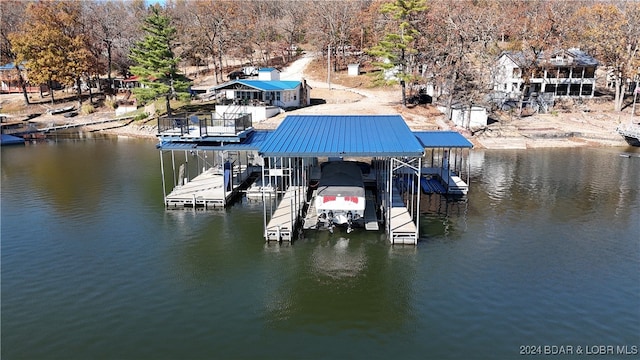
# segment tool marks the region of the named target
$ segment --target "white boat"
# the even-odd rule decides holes
[[[318,215],[318,225],[323,225],[330,229],[335,225],[347,225],[347,232],[351,232],[353,223],[362,223],[364,220],[364,213],[366,204],[365,189],[361,170],[358,164],[354,162],[342,161],[332,161],[323,164],[320,178],[314,204]]]

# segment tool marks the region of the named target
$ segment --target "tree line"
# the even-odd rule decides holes
[[[36,83],[55,81],[68,85],[75,83],[79,89],[80,80],[106,75],[110,80],[114,73],[125,75],[141,65],[135,51],[145,39],[145,20],[152,16],[153,8],[168,19],[175,32],[168,45],[174,57],[183,65],[210,67],[217,81],[223,81],[231,59],[258,66],[271,66],[275,57],[288,61],[302,43],[306,49],[327,56],[327,48],[332,50],[332,65],[337,70],[352,62],[374,63],[381,68],[399,68],[397,77],[403,85],[412,88],[429,83],[436,87],[450,106],[453,102],[480,103],[491,89],[491,70],[496,57],[504,50],[520,51],[532,61],[541,53],[563,48],[578,47],[595,57],[601,65],[610,68],[614,76],[616,109],[621,110],[626,79],[637,79],[639,71],[640,3],[632,0],[573,0],[351,0],[339,1],[252,0],[242,1],[186,0],[167,0],[163,7],[148,7],[143,0],[113,1],[87,0],[83,1],[0,1],[0,55],[2,63],[26,61],[29,69],[29,81]]]

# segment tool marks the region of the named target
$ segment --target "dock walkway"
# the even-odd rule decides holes
[[[366,194],[366,205],[364,215],[365,229],[369,231],[375,231],[379,230],[379,226],[377,217],[376,212],[376,206],[375,195],[372,191],[368,190]]]
[[[265,236],[268,241],[292,241],[293,235],[295,230],[295,226],[297,222],[297,217],[296,210],[301,209],[305,202],[306,188],[305,186],[290,186],[285,193],[276,210],[273,214],[267,226]]]
[[[400,191],[396,188],[393,193],[391,208],[389,209],[391,217],[390,220],[390,236],[392,244],[417,244],[417,228],[404,203],[400,195]]]

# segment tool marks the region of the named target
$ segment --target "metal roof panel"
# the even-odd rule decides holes
[[[421,156],[424,150],[421,144],[400,115],[288,115],[279,126],[265,141],[261,147],[260,152],[265,156],[309,157],[328,156]]]
[[[414,133],[416,137],[422,144],[426,148],[472,148],[473,144],[461,134],[455,131],[419,131]]]

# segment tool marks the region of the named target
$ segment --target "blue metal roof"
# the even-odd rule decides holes
[[[237,82],[250,87],[265,91],[284,90],[293,90],[302,83],[299,81],[291,81],[271,80],[267,81],[259,80],[237,80]]]
[[[307,157],[330,156],[347,156],[362,157],[385,156],[422,156],[424,149],[422,145],[406,124],[403,118],[399,115],[288,115],[274,132],[270,134],[261,147],[259,152],[264,156]]]
[[[251,150],[258,151],[264,142],[273,131],[274,130],[260,130],[251,132],[242,142],[215,144],[199,142],[185,142],[163,141],[156,145],[156,147],[162,150],[192,150],[196,149],[201,150],[232,151],[239,151],[241,150],[246,151]]]
[[[271,133],[273,133],[273,130],[256,130],[251,133],[245,140],[240,143],[229,143],[222,146],[222,150],[228,150],[232,151],[241,150],[251,150],[258,151],[264,143]],[[203,146],[198,147],[203,149]]]
[[[295,90],[302,83],[299,81],[292,81],[270,80],[269,81],[263,80],[255,80],[239,79],[215,87],[212,89],[218,90],[222,89],[229,88],[236,90],[241,90],[233,87],[234,84],[240,84],[252,88],[263,91],[274,91]]]
[[[419,131],[413,133],[415,136],[421,143],[424,148],[472,148],[473,144],[467,139],[459,133],[455,131]]]
[[[1,66],[0,65],[0,69],[1,71],[14,70],[15,68],[15,63],[12,62]],[[19,66],[20,70],[24,70],[25,69],[24,64],[27,62],[22,62]]]

